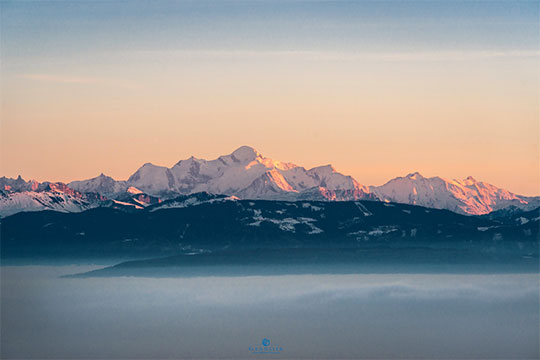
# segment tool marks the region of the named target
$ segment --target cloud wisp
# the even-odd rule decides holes
[[[60,84],[70,84],[91,85],[110,86],[126,88],[134,88],[137,86],[135,84],[114,79],[109,79],[97,77],[76,76],[70,75],[51,74],[41,73],[25,73],[16,76],[19,78],[32,81],[46,82]]]
[[[146,50],[130,51],[128,55],[164,55],[181,58],[192,59],[215,59],[222,60],[278,58],[282,59],[316,61],[374,61],[397,62],[464,61],[479,60],[524,58],[531,58],[540,57],[540,50],[514,50],[508,51],[486,50],[457,50],[402,52],[369,52],[298,50],[243,50],[239,49],[227,50],[213,50],[197,49],[172,50]]]

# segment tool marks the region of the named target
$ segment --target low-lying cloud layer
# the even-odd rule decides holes
[[[260,344],[262,337],[284,348],[276,357],[293,358],[420,358],[533,358],[538,356],[539,315],[538,274],[470,275],[310,275],[178,278],[121,278],[64,279],[57,276],[88,270],[81,267],[2,267],[2,357],[177,358],[222,357],[247,358],[251,356],[247,347]]]

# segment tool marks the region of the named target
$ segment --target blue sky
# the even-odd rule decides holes
[[[538,28],[539,3],[534,1],[463,2],[437,1],[407,2],[295,1],[13,1],[2,1],[2,43],[3,59],[8,61],[12,58],[68,55],[72,53],[87,53],[118,50],[164,50],[187,49],[257,50],[377,51],[472,50],[537,50],[539,41]]]

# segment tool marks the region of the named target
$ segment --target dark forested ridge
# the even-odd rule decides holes
[[[369,201],[332,202],[302,201],[290,202],[284,201],[240,200],[210,195],[198,194],[150,207],[142,211],[131,212],[112,208],[97,208],[78,213],[64,213],[48,211],[20,213],[1,220],[1,258],[74,258],[171,256],[181,254],[228,250],[307,248],[396,248],[415,247],[473,249],[486,253],[500,251],[534,257],[538,257],[539,209],[494,218],[461,215],[445,210],[436,210],[417,206]]]

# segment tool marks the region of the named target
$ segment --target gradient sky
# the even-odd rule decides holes
[[[329,163],[367,185],[379,185],[391,178],[419,170],[426,176],[463,178],[469,175],[521,194],[540,195],[539,139],[540,129],[539,2],[463,2],[224,1],[1,1],[1,175],[46,180],[65,181],[93,177],[103,172],[118,179],[125,179],[145,162],[169,166],[190,156],[213,159],[244,144],[253,146],[265,156],[310,167]]]

